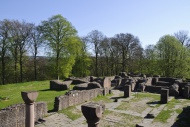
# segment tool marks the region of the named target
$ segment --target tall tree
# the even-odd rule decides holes
[[[181,55],[185,53],[180,53],[186,51],[182,49],[185,48],[182,45],[174,36],[166,35],[162,37],[161,37],[159,41],[156,46],[157,47],[157,51],[160,58],[159,59],[159,65],[163,75],[169,77],[183,76],[180,72],[182,71],[181,68],[185,69],[186,68],[184,63],[185,61],[180,58],[182,58]]]
[[[10,21],[6,19],[2,20],[4,21],[0,21],[0,51],[1,63],[2,73],[1,71],[2,84],[5,84],[5,77],[6,73],[5,68],[6,68],[6,64],[7,60],[6,62],[6,57],[8,50],[10,46],[9,40],[10,36]]]
[[[177,39],[181,42],[181,44],[187,47],[190,47],[190,37],[188,35],[188,31],[184,31],[182,30],[180,31],[179,31],[175,33],[174,34],[174,35],[176,38]]]
[[[29,23],[27,23],[24,21],[20,22],[16,20],[15,19],[12,23],[12,35],[13,41],[11,42],[13,42],[11,46],[13,46],[13,50],[14,50],[13,52],[15,60],[15,71],[17,71],[17,66],[16,68],[17,60],[17,56],[19,56],[20,73],[20,80],[22,83],[23,79],[23,58],[25,54],[27,51],[29,39],[30,39],[32,30],[33,28],[33,24]]]
[[[87,51],[87,47],[86,42],[87,44],[87,38],[85,37],[81,37],[79,41],[81,41],[81,47],[82,45],[81,51],[79,51],[76,55],[75,63],[72,69],[72,74],[77,77],[83,77],[89,75],[90,73],[91,59],[88,57],[90,56],[88,52]]]
[[[61,52],[64,52],[65,44],[66,42],[70,41],[69,38],[76,36],[77,32],[76,30],[69,21],[68,21],[63,17],[60,15],[56,15],[54,16],[53,16],[46,21],[42,21],[41,26],[41,30],[43,34],[43,37],[47,40],[47,44],[53,54],[54,57],[55,55],[56,70],[56,74],[58,79],[59,79],[60,69]]]
[[[98,73],[98,56],[100,49],[99,51],[100,45],[100,44],[103,40],[104,36],[103,33],[97,30],[95,30],[91,31],[87,36],[88,36],[88,41],[93,44],[93,48],[95,55],[95,76],[96,76],[100,75]]]
[[[119,33],[121,34],[116,34],[115,37],[116,40],[115,40],[118,44],[119,47],[118,48],[120,49],[122,58],[122,71],[126,71],[126,67],[127,61],[131,56],[137,47],[140,47],[140,42],[138,38],[139,37],[136,37],[133,35],[129,33],[123,34],[125,33]]]
[[[144,66],[144,70],[143,71],[148,74],[155,75],[155,74],[159,74],[158,72],[158,68],[156,67],[157,63],[156,53],[155,46],[156,45],[149,45],[145,48],[144,53],[144,58],[143,62]]]
[[[39,27],[37,26],[33,26],[33,30],[31,36],[31,43],[30,48],[31,46],[31,51],[34,57],[34,79],[37,80],[37,54],[40,52],[38,51],[40,47],[41,47],[43,43],[42,34],[40,31]]]

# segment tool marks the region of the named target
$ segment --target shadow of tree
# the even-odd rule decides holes
[[[190,106],[186,106],[188,107],[184,107],[182,112],[177,116],[177,120],[176,121],[171,127],[190,127]]]

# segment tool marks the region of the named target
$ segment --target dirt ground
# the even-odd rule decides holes
[[[123,92],[118,90],[112,90],[113,93],[112,96],[108,96],[108,99],[111,99],[112,101],[105,103],[106,108],[100,121],[99,126],[102,127],[135,127],[137,123],[138,124],[145,127],[189,127],[190,125],[190,107],[190,100],[186,99],[174,99],[173,97],[169,97],[169,101],[168,104],[161,104],[157,103],[159,102],[160,95],[156,94],[143,93],[139,93],[138,96],[134,93],[132,93],[132,96],[128,98],[123,98]],[[36,127],[87,127],[86,120],[83,116],[75,120],[72,120],[68,118],[65,114],[61,113],[51,113],[47,115],[49,116],[44,118],[46,122],[36,125]],[[152,114],[156,118],[146,118],[147,114]],[[81,105],[77,105],[76,108],[81,111]],[[114,98],[118,98],[118,102],[114,102]],[[168,114],[169,112],[169,116],[167,116]],[[162,119],[164,120],[159,120]]]

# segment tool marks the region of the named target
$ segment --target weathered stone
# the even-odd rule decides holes
[[[90,82],[93,82],[94,80],[94,79],[98,78],[94,76],[90,76]]]
[[[121,79],[123,77],[116,75],[114,79]]]
[[[123,78],[128,76],[126,72],[121,72],[120,71],[119,76],[123,77]]]
[[[130,85],[126,85],[125,87],[124,85],[124,97],[126,98],[131,96],[131,86]]]
[[[28,127],[34,127],[34,122],[35,124],[34,117],[34,102],[37,98],[38,94],[38,92],[34,91],[31,91],[27,92],[21,92],[22,97],[26,105],[26,113],[25,126]]]
[[[99,83],[103,88],[103,78],[95,78],[93,82]]]
[[[169,90],[167,89],[161,89],[161,98],[160,102],[163,104],[167,103],[168,101],[169,94]]]
[[[145,85],[152,85],[152,78],[150,77],[151,78],[147,78],[146,81]]]
[[[185,86],[184,88],[183,95],[184,98],[189,98],[189,89],[190,91],[189,86]]]
[[[117,88],[118,88],[118,85],[119,87],[121,83],[121,79],[115,79],[111,81],[111,86]]]
[[[140,77],[146,78],[147,76],[145,74],[141,74]]]
[[[174,84],[171,82],[159,81],[157,81],[156,84],[156,86],[165,86],[169,87],[170,86]]]
[[[106,77],[103,79],[103,88],[109,88],[110,90],[111,86],[111,82],[110,78]]]
[[[112,94],[112,90],[110,88],[109,90],[109,94]]]
[[[179,90],[179,88],[178,84],[174,84],[170,86],[169,89],[169,96],[173,96],[178,97],[179,93],[178,88]]]
[[[93,89],[98,88],[102,88],[102,86],[97,82],[92,82],[88,83],[87,89]]]
[[[88,82],[81,79],[73,79],[71,84],[77,85],[78,84],[86,83]]]
[[[159,86],[146,86],[144,90],[144,91],[152,93],[156,93],[161,94],[161,88],[163,87]]]
[[[105,105],[103,106],[97,103],[93,103],[92,102],[85,104],[81,106],[81,109],[83,114],[87,121],[88,125],[88,127],[98,127],[99,122],[101,117],[102,117],[103,112],[105,108]]]
[[[153,78],[152,79],[151,85],[152,83],[152,85],[156,85],[158,81],[158,79],[159,78],[155,77]]]
[[[108,93],[109,95],[109,88],[105,87],[103,90],[103,94],[105,97]]]
[[[4,109],[1,109],[0,112],[0,127],[25,127],[26,110],[26,108],[25,104],[14,104],[16,105],[12,105]],[[43,118],[47,113],[47,104],[44,102],[36,102],[38,103],[34,103],[34,108],[35,114],[34,112],[35,118],[34,116],[35,120],[35,121],[39,121],[38,120]]]
[[[73,89],[74,90],[86,90],[88,86],[88,83],[82,83],[84,84],[79,84],[74,86]]]
[[[145,83],[139,83],[137,87],[137,91],[140,92],[144,92],[145,87]]]
[[[50,89],[53,90],[65,90],[69,89],[70,83],[71,85],[72,80],[70,80],[62,82],[59,80],[51,80],[50,83]]]

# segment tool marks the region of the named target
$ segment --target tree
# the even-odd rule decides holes
[[[149,45],[145,48],[144,53],[144,58],[143,62],[144,66],[144,70],[143,71],[148,74],[155,75],[155,74],[159,74],[158,71],[157,63],[157,59],[156,55],[157,56],[156,52],[155,45]]]
[[[109,38],[105,37],[104,38],[100,44],[100,54],[102,61],[101,62],[102,68],[101,66],[102,76],[104,76],[104,72],[107,77],[109,74],[109,58],[110,54],[109,50],[110,46],[109,48],[110,45],[108,45],[112,42],[111,41]]]
[[[37,56],[39,48],[41,47],[43,43],[42,34],[40,31],[40,28],[37,26],[33,26],[33,30],[31,36],[31,43],[30,48],[31,46],[31,51],[34,57],[34,79],[37,80]]]
[[[185,54],[184,52],[184,48],[180,42],[173,36],[168,35],[164,35],[166,36],[161,37],[159,41],[156,46],[158,55],[159,55],[159,64],[160,70],[161,70],[163,75],[169,77],[181,77],[185,76],[181,73],[184,69],[185,71],[186,69],[185,61],[186,60],[180,59],[185,57],[180,55]],[[183,69],[182,71],[181,69],[182,67]]]
[[[81,42],[81,47],[82,45],[81,51],[78,51],[80,52],[76,54],[76,56],[75,63],[72,69],[72,74],[77,77],[81,77],[88,76],[90,73],[91,59],[88,57],[90,56],[88,52],[87,51],[87,44],[86,46],[87,38],[85,37],[81,37],[79,41]]]
[[[88,41],[93,44],[93,48],[95,55],[95,76],[96,76],[100,75],[98,73],[98,57],[100,44],[103,40],[104,36],[103,33],[97,30],[95,30],[91,31],[87,36],[88,36]]]
[[[121,51],[122,61],[122,71],[126,71],[126,67],[127,61],[132,55],[133,57],[134,52],[137,47],[139,48],[141,47],[139,43],[140,43],[139,39],[133,35],[128,33],[124,34],[125,33],[119,33],[121,34],[116,34],[115,37],[116,40],[115,41],[117,42],[119,50]]]
[[[41,26],[40,25],[42,34],[43,32],[43,37],[47,40],[47,44],[50,50],[52,55],[55,56],[56,69],[56,73],[58,80],[59,78],[59,74],[61,73],[60,71],[60,67],[61,53],[64,52],[65,47],[65,43],[68,42],[71,37],[76,36],[77,32],[70,22],[65,19],[65,18],[60,15],[56,15],[54,16],[53,16],[46,21],[42,21]]]
[[[33,26],[33,24],[29,23],[24,22],[26,21],[20,22],[17,20],[13,20],[11,26],[12,24],[11,31],[11,36],[12,40],[11,47],[12,54],[14,58],[15,64],[15,82],[17,82],[17,67],[18,57],[19,59],[20,75],[20,80],[22,83],[23,79],[23,58],[27,51],[27,48],[29,40],[30,39]]]
[[[10,21],[6,19],[2,20],[4,21],[0,21],[0,51],[1,63],[2,73],[1,71],[2,84],[5,84],[5,80],[6,70],[5,72],[6,66],[6,61],[7,63],[6,58],[6,57],[8,53],[8,50],[10,46],[9,40],[10,36],[9,32],[10,34]]]
[[[181,42],[181,44],[187,47],[190,47],[190,37],[188,35],[188,31],[184,31],[182,30],[180,31],[179,31],[175,33],[174,34],[174,35],[176,38],[177,39]]]

